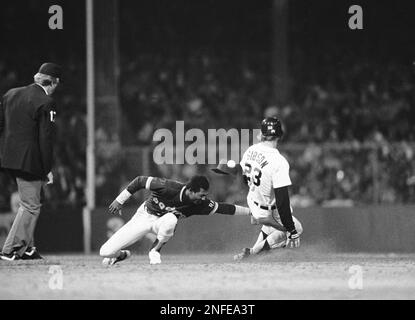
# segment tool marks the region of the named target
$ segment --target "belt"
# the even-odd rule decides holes
[[[256,205],[262,209],[265,210],[275,210],[277,208],[276,205],[271,206],[267,206],[259,205],[259,203],[255,201],[253,201],[255,205]]]

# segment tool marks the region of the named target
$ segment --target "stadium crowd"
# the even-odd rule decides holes
[[[160,127],[174,130],[175,120],[184,120],[186,127],[206,130],[210,128],[257,128],[258,120],[266,116],[276,115],[282,119],[286,132],[281,148],[290,160],[295,197],[300,205],[326,203],[330,200],[348,200],[342,204],[357,202],[405,202],[414,200],[414,188],[411,177],[415,175],[414,158],[414,104],[413,74],[398,65],[391,64],[380,75],[376,65],[356,65],[335,75],[327,73],[324,81],[297,84],[295,99],[286,105],[280,106],[272,104],[272,85],[267,69],[267,56],[246,55],[229,65],[229,57],[198,52],[190,54],[186,57],[143,55],[122,65],[120,88],[123,113],[131,120],[129,125],[135,134],[128,144],[144,146],[151,144],[153,132]],[[59,134],[56,155],[56,183],[49,196],[52,200],[75,205],[83,204],[84,199],[85,173],[85,142],[86,130],[84,100],[65,89],[59,98],[62,105],[62,116],[58,120]],[[18,84],[17,75],[0,61],[0,88],[2,92]],[[2,174],[2,190],[13,189]],[[6,193],[2,192],[2,209],[7,204]],[[184,178],[185,171],[176,177]],[[98,179],[110,179],[103,176]],[[332,148],[321,145],[328,144]]]
[[[140,42],[121,45],[119,88],[123,123],[128,129],[123,141],[127,146],[152,147],[152,134],[159,128],[174,129],[176,120],[184,120],[186,128],[214,129],[223,128],[255,129],[263,116],[278,116],[282,121],[286,133],[281,144],[281,150],[288,157],[291,167],[293,203],[299,206],[322,205],[353,205],[359,203],[402,203],[415,202],[415,163],[414,159],[415,127],[415,74],[413,65],[397,60],[380,61],[340,46],[319,47],[316,53],[325,52],[317,60],[309,61],[310,57],[301,55],[301,51],[293,47],[293,65],[289,101],[282,105],[275,102],[272,68],[272,50],[255,46],[223,48],[195,46],[179,50],[173,40],[160,50],[142,49]],[[48,188],[47,195],[49,204],[81,206],[85,203],[85,182],[86,110],[84,81],[85,69],[81,53],[68,52],[59,58],[59,63],[65,66],[69,79],[57,96],[60,112],[57,118],[58,140],[56,152],[55,181],[53,188]],[[0,55],[0,93],[4,94],[9,88],[27,84],[31,77],[26,66],[18,63],[23,60],[23,53],[17,53],[14,58],[3,51]],[[131,178],[120,171],[124,167],[118,164],[112,168],[101,169],[99,164],[97,171],[97,184],[105,196],[97,197],[98,205],[108,205],[114,192],[103,192],[110,183],[118,187]],[[185,166],[153,167],[152,174],[183,180],[196,171],[208,172],[207,167]],[[212,191],[219,199],[240,202],[245,200],[237,183],[230,188],[213,176],[215,187]],[[6,175],[0,174],[0,212],[9,210],[9,200],[15,186]],[[151,147],[148,156],[152,159]]]
[[[323,77],[297,83],[293,89],[295,93],[291,102],[281,106],[273,104],[272,85],[267,66],[270,57],[266,55],[247,54],[232,58],[233,64],[229,64],[231,57],[198,52],[187,56],[155,57],[143,55],[140,59],[127,64],[121,88],[123,105],[126,114],[137,113],[131,119],[137,130],[135,134],[136,144],[148,144],[157,128],[168,128],[174,131],[175,121],[183,119],[188,128],[257,128],[259,119],[265,116],[277,116],[282,119],[286,132],[281,147],[290,160],[294,186],[295,200],[297,205],[352,205],[356,203],[397,203],[414,201],[414,186],[411,178],[415,173],[414,159],[415,115],[413,106],[415,102],[413,69],[392,63],[383,68],[369,61],[347,62],[342,69],[329,68],[321,70]],[[177,178],[185,178],[187,170],[178,169]],[[220,196],[227,193],[226,188],[215,192]]]

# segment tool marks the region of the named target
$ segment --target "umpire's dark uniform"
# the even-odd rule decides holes
[[[2,256],[13,260],[23,258],[29,258],[33,252],[33,236],[36,224],[40,211],[42,189],[48,180],[47,175],[51,172],[53,161],[53,148],[56,110],[54,100],[47,94],[54,91],[61,76],[61,70],[59,66],[49,63],[42,65],[37,75],[52,77],[53,89],[52,91],[48,81],[42,84],[35,83],[25,87],[15,88],[8,91],[3,97],[0,109],[0,166],[15,177],[20,198],[20,206],[16,217],[2,250]]]

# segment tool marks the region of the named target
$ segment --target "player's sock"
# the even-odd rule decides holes
[[[151,250],[156,250],[154,251],[160,252],[161,249],[166,242],[162,242],[157,239],[156,239],[151,248]]]
[[[124,260],[126,258],[127,254],[127,252],[125,251],[120,251],[119,255],[116,257],[120,259],[120,260]]]

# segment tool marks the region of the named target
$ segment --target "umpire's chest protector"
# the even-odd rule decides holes
[[[46,167],[44,163],[51,163],[52,159],[44,159],[52,156],[52,150],[47,150],[50,152],[44,152],[40,138],[41,115],[40,110],[47,113],[49,106],[54,104],[52,98],[48,96],[40,86],[33,84],[26,87],[12,89],[4,96],[3,100],[4,116],[5,120],[3,148],[2,153],[2,167],[4,168],[24,171],[43,178],[47,175],[51,168]],[[51,143],[47,143],[49,149],[52,147]]]

